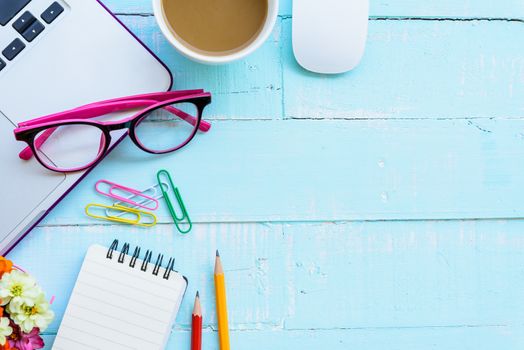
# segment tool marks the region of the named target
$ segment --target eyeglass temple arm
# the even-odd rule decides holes
[[[127,100],[123,99],[122,101],[112,101],[105,103],[96,103],[80,107],[70,110],[42,117],[19,123],[18,126],[19,128],[51,122],[60,121],[68,119],[87,119],[101,116],[105,114],[111,113],[134,108],[150,106],[160,102],[155,100]],[[199,129],[204,132],[209,131],[211,124],[205,121],[201,121]],[[186,116],[183,120],[196,122],[196,118],[184,113]],[[173,108],[174,111],[179,109]]]
[[[153,93],[131,96],[124,97],[103,101],[92,103],[78,108],[82,108],[90,106],[112,103],[115,102],[129,101],[144,100],[153,100],[157,102],[163,102],[163,101],[179,97],[187,97],[204,93],[204,89],[196,89],[192,90],[181,90],[177,91],[161,92]]]
[[[51,128],[46,130],[39,136],[39,137],[35,139],[34,144],[35,148],[39,149],[54,132],[57,128]],[[31,148],[27,145],[19,154],[19,158],[23,159],[24,160],[28,160],[32,157],[33,153]]]
[[[34,144],[35,148],[39,149],[55,131],[58,128],[54,127],[56,128],[51,128],[46,130],[36,139]],[[30,147],[26,147],[19,153],[19,157],[24,160],[28,160],[32,157],[33,153],[31,148]],[[102,139],[99,147],[99,151],[103,146]]]
[[[106,105],[94,104],[81,107],[70,111],[49,116],[48,117],[38,118],[38,123],[42,123],[73,118],[82,119],[88,119],[115,112],[127,109],[141,107],[157,103],[157,101],[117,101]],[[176,108],[168,106],[166,110],[193,125],[197,122],[196,118]],[[38,150],[52,134],[57,128],[50,128],[43,133],[36,139],[34,145]],[[19,159],[28,160],[33,156],[33,151],[28,145],[19,154]],[[199,130],[203,132],[207,132],[211,126],[210,122],[200,121]],[[36,119],[29,122],[19,124],[20,127],[32,125]]]

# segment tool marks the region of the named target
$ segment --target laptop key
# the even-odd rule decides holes
[[[64,8],[56,1],[53,3],[42,13],[41,18],[48,24],[52,23],[64,10]]]
[[[29,11],[25,11],[13,24],[13,28],[19,33],[22,34],[36,19]]]
[[[25,45],[21,40],[17,38],[2,51],[3,56],[9,60],[10,61],[14,59],[25,47]]]
[[[31,0],[0,0],[0,26],[4,26],[22,10]]]
[[[0,71],[1,71],[6,67],[6,63],[2,60],[0,58]]]
[[[33,23],[22,35],[28,42],[32,42],[44,29],[45,27],[40,21],[36,20]]]

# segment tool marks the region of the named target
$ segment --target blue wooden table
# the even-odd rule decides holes
[[[294,60],[291,48],[291,1],[284,0],[273,35],[261,49],[247,59],[224,66],[203,66],[184,59],[166,42],[156,25],[149,0],[107,0],[107,5],[175,72],[175,88],[205,88],[215,95],[208,115],[213,122],[212,132],[199,136],[189,147],[175,154],[157,157],[145,154],[126,141],[79,185],[9,256],[36,276],[49,295],[55,295],[56,320],[44,335],[49,347],[56,333],[87,247],[94,243],[109,244],[114,237],[177,257],[177,268],[188,276],[190,284],[167,349],[189,349],[190,316],[195,290],[200,289],[205,316],[204,349],[218,349],[212,274],[215,248],[221,251],[228,281],[232,349],[400,349],[522,349],[524,345],[524,51],[524,3],[520,0],[491,1],[447,0],[436,1],[372,0],[368,47],[362,63],[354,72],[338,76],[320,76],[303,71]],[[196,225],[191,235],[178,235],[165,208],[160,214],[160,224],[150,230],[92,221],[82,213],[86,203],[99,200],[92,187],[101,177],[141,189],[155,182],[155,172],[162,167],[172,171]]]

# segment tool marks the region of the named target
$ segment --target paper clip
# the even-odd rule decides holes
[[[103,195],[131,205],[131,206],[145,209],[150,210],[156,210],[159,204],[157,199],[144,194],[137,190],[114,183],[107,180],[99,180],[95,185],[95,190],[99,193]],[[115,193],[114,190],[118,190],[122,192],[131,194],[131,197],[124,197]],[[99,188],[100,184],[105,184],[110,186],[107,192],[103,191]],[[129,198],[135,198],[133,197],[144,198],[138,202]],[[147,202],[148,203],[153,203],[153,206],[148,206]]]
[[[119,205],[115,205],[111,206],[101,204],[91,203],[86,206],[85,211],[86,215],[96,219],[104,220],[122,223],[139,226],[146,227],[150,227],[156,225],[157,221],[157,217],[153,214],[145,211],[140,210]],[[126,215],[131,216],[131,218],[124,218],[120,216],[115,215],[107,214],[105,216],[93,214],[90,210],[90,208],[96,208],[100,210],[112,210],[121,213],[122,211]],[[149,217],[151,221],[147,222],[142,222],[143,217]]]
[[[140,192],[143,195],[147,195],[157,200],[163,197],[162,190],[159,191],[161,185],[164,190],[169,192],[170,187],[167,182],[162,182],[162,185],[156,184],[151,186],[144,190]],[[126,202],[119,201],[112,204],[115,206],[119,205],[120,206],[130,207],[136,209],[140,208],[137,206],[126,205]],[[136,202],[142,205],[147,205],[153,202],[148,199],[143,199]],[[133,194],[125,198],[129,200],[134,200],[137,195]],[[114,216],[122,216],[126,214],[122,212]],[[109,215],[110,209],[106,209],[106,215]]]
[[[161,176],[163,175],[166,177],[182,213],[182,217],[178,217],[174,207],[167,191],[165,191],[163,187],[161,188],[162,192],[170,213],[174,221],[176,227],[180,233],[185,234],[191,231],[192,227],[192,223],[188,214],[184,203],[178,189],[174,184],[170,175],[168,171],[164,170],[160,170],[157,174],[157,179],[159,184],[162,183]],[[188,226],[187,229],[182,229],[180,224],[185,224]]]

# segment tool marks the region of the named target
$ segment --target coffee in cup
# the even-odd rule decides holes
[[[153,0],[155,15],[164,34],[171,43],[181,52],[187,56],[198,61],[208,63],[219,63],[231,61],[245,56],[253,51],[265,41],[269,35],[276,20],[278,8],[278,1],[272,0]]]

